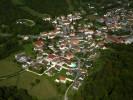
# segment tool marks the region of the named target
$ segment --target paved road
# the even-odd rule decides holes
[[[76,81],[79,75],[79,72],[77,72],[77,74],[73,82],[73,83],[70,84],[66,91],[64,96],[64,100],[68,100],[68,95],[67,95],[69,90],[73,85]],[[78,61],[78,69],[80,69],[80,59],[76,57]]]

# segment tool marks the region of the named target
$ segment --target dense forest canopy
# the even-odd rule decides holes
[[[23,89],[18,89],[18,88],[14,86],[9,86],[11,87],[0,87],[0,100],[36,100],[38,99],[34,98],[28,94],[27,90]]]
[[[39,18],[35,16],[34,16],[28,12],[20,8],[20,6],[18,5],[13,4],[12,0],[8,0],[8,3],[7,0],[1,0],[0,3],[0,34],[1,32],[4,33],[19,34],[36,34],[40,32],[46,30],[44,31],[48,31],[54,28],[53,27],[49,22],[47,22],[43,21]],[[35,23],[35,26],[31,27],[23,25],[16,24],[16,21],[19,19],[27,19],[35,21],[36,25]]]
[[[25,4],[26,5],[35,10],[42,13],[46,13],[54,16],[59,15],[66,14],[68,11],[68,7],[67,0],[23,0],[23,1]]]
[[[19,8],[19,7],[13,5],[12,1],[10,0],[6,1],[8,0],[0,0],[0,24],[5,24],[10,25],[12,23],[16,22],[17,19],[26,18],[32,18],[32,16],[28,13],[20,9]]]

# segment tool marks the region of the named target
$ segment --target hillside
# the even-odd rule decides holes
[[[79,92],[73,96],[75,97],[71,100],[132,100],[133,98],[132,92],[133,90],[133,84],[132,86],[133,80],[133,72],[132,74],[133,68],[133,61],[132,63],[133,55],[132,53],[133,49],[133,44],[131,45],[120,45],[112,44],[108,46],[112,48],[112,49],[104,51],[101,52],[101,54],[100,58],[97,59],[94,64],[93,74],[89,75],[86,79],[83,86],[81,87],[80,92]],[[90,70],[88,73],[89,74]]]

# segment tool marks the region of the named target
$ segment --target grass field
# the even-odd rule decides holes
[[[54,83],[48,79],[45,75],[41,76],[38,76],[29,72],[24,71],[24,72],[14,77],[4,80],[0,81],[0,86],[9,86],[14,85],[20,88],[23,88],[28,90],[29,94],[38,98],[38,100],[50,100],[54,98],[59,98],[60,94],[58,94],[58,92],[55,86],[54,87]],[[0,75],[2,75],[0,76],[7,75],[11,74],[20,70],[22,68],[17,67],[18,65],[14,62],[13,61],[13,57],[15,56],[11,56],[7,58],[0,61]],[[40,82],[38,83],[36,83],[36,79],[40,80]],[[56,99],[59,100],[61,99]]]
[[[14,57],[12,54],[11,56],[5,59],[1,60],[0,61],[0,76],[1,76],[13,73],[18,71],[21,69],[17,66],[19,65],[17,64],[13,61]]]

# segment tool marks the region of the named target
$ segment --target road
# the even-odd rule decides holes
[[[77,74],[73,82],[73,83],[70,84],[66,91],[64,96],[64,100],[68,100],[68,95],[67,95],[69,90],[73,85],[76,81],[79,75],[79,72],[77,72]],[[78,61],[78,69],[80,69],[80,59],[76,57],[76,58]]]

